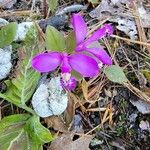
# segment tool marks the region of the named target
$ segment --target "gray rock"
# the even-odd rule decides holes
[[[54,27],[58,29],[61,29],[67,24],[68,20],[68,16],[66,15],[55,15],[57,16],[53,16],[47,19],[43,19],[39,21],[39,25],[42,29],[43,30],[45,31],[47,26],[49,25]]]

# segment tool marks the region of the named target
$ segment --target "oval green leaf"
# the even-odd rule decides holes
[[[47,50],[52,51],[61,51],[65,50],[65,40],[62,34],[55,28],[51,26],[48,26],[46,30],[46,46]]]
[[[66,51],[69,53],[73,53],[74,50],[76,45],[75,33],[74,32],[70,32],[65,39],[66,45]]]
[[[110,65],[112,66],[108,66],[104,71],[104,72],[109,80],[113,82],[120,83],[120,84],[124,82],[127,82],[127,79],[122,69],[120,69],[122,68],[116,65]]]
[[[17,23],[13,22],[11,23],[10,23],[7,25],[3,27],[2,28],[0,31],[0,48],[2,48],[11,44],[13,41],[15,37],[17,29]]]

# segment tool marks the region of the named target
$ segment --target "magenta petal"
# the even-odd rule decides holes
[[[112,65],[112,61],[110,57],[105,50],[98,48],[88,48],[85,50],[91,53],[97,57],[102,63],[108,65]]]
[[[61,54],[58,52],[48,52],[50,53],[45,53],[39,54],[33,57],[32,62],[32,67],[39,72],[48,72],[54,70],[60,65],[61,61]]]
[[[108,34],[109,35],[111,35],[113,33],[113,29],[111,25],[107,24],[104,25],[104,26],[93,33],[84,43],[86,46],[93,42],[94,41],[96,41],[102,38]]]
[[[83,18],[83,17],[78,14],[73,14],[72,19],[72,23],[74,30],[76,38],[76,43],[77,45],[84,41],[85,38],[87,34],[87,26]]]
[[[69,62],[72,68],[76,71],[83,75],[85,77],[93,77],[99,73],[99,68],[97,62],[92,58],[86,55],[79,53],[77,54],[73,54],[69,56]]]
[[[69,90],[75,90],[77,82],[75,78],[73,77],[69,77],[71,78],[67,81],[62,78],[61,79],[61,84],[64,89]]]
[[[68,61],[68,54],[64,52],[62,55],[62,59],[61,70],[62,73],[70,73],[71,72],[71,68]]]

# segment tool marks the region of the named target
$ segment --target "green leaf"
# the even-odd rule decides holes
[[[31,116],[27,114],[16,114],[18,115],[13,115],[3,118],[0,122],[0,149],[3,150],[13,150],[11,149],[20,150],[42,150],[41,144],[37,144],[34,142],[32,140],[29,136],[27,131],[24,128],[26,124],[26,123]]]
[[[14,126],[18,124],[21,126],[23,124],[29,119],[30,115],[28,114],[19,114],[15,115],[11,115],[2,119],[0,122],[0,132],[4,130],[5,129],[6,129],[10,126]]]
[[[21,137],[22,137],[24,132],[23,128],[25,124],[25,122],[29,119],[30,115],[26,114],[16,114],[18,115],[13,115],[3,118],[0,122],[0,149],[3,150],[11,149],[14,145],[15,144],[19,143],[20,146],[20,142],[24,142],[19,140],[20,138]],[[17,149],[16,147],[15,149]]]
[[[61,51],[65,50],[65,40],[62,34],[55,28],[51,26],[48,26],[46,30],[46,46],[47,50],[54,51]]]
[[[17,29],[17,23],[13,22],[14,23],[9,23],[9,24],[3,27],[2,28],[0,31],[0,48],[2,48],[11,44],[15,37]]]
[[[58,2],[58,0],[50,0],[48,1],[49,7],[52,13],[54,13],[55,10],[57,6]]]
[[[99,2],[99,0],[88,0],[88,2],[91,2],[93,4],[98,4]]]
[[[38,37],[38,31],[35,25],[34,25],[30,27],[25,37],[24,42],[27,46],[33,46],[35,44],[39,44]]]
[[[36,143],[47,143],[53,140],[53,138],[51,134],[47,128],[46,128],[40,123],[39,118],[38,116],[34,116],[30,118],[27,122],[25,128],[27,132],[28,132],[31,139]]]
[[[144,75],[148,82],[149,84],[150,82],[150,70],[142,70],[143,75]]]
[[[15,73],[14,71],[15,76],[16,77],[11,79],[13,80],[9,80],[5,81],[7,85],[7,91],[4,93],[0,93],[0,97],[26,110],[31,112],[32,110],[25,105],[26,102],[30,99],[34,92],[40,77],[40,74],[37,72],[32,68],[31,67],[31,61],[34,55],[39,52],[39,47],[38,47],[40,42],[38,42],[38,38],[37,32],[36,32],[34,27],[28,31],[28,32],[25,39],[25,46],[18,50],[19,59],[18,64],[18,71],[17,69]]]
[[[38,82],[39,78],[40,78],[40,74],[33,70],[30,65],[31,65],[31,59],[29,60],[28,58],[28,63],[24,66],[22,67],[20,72],[17,76],[17,77],[10,80],[5,81],[5,82],[7,86],[7,91],[4,93],[0,93],[0,97],[20,107],[23,107],[27,101],[31,98],[32,94],[33,94]]]
[[[113,82],[120,83],[127,82],[127,79],[123,71],[119,66],[115,65],[110,65],[112,66],[108,66],[104,71],[105,75],[106,73],[107,78]]]
[[[74,32],[70,32],[66,38],[65,37],[66,46],[66,50],[68,53],[72,53],[74,51],[76,44],[75,33]]]

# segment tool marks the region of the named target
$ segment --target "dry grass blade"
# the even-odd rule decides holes
[[[88,86],[89,86],[87,81],[84,79],[82,81],[82,90],[85,100],[88,100]]]
[[[93,112],[105,111],[107,108],[93,108],[89,109],[86,109],[86,111]]]
[[[102,119],[101,124],[103,125],[109,118],[108,119],[109,115],[109,107],[107,107]]]
[[[129,82],[125,83],[122,84],[126,87],[136,95],[141,99],[145,101],[145,102],[149,102],[150,104],[150,97],[143,92],[139,90],[139,89],[135,87]]]
[[[145,101],[150,103],[150,97],[145,94],[145,93],[141,91],[137,88],[135,87],[129,82],[129,81],[122,84],[126,87],[132,92],[140,98]],[[112,58],[114,55],[110,52],[112,52],[111,49],[110,45],[107,39],[104,40],[104,41],[107,48]],[[114,57],[114,61],[115,65],[119,65],[118,64],[115,58]]]
[[[16,11],[5,11],[0,13],[0,17],[3,17],[1,18],[6,17],[19,16],[17,17],[22,16],[24,17],[27,16],[27,17],[31,15],[32,12],[32,16],[39,16],[39,14],[38,13],[34,13],[34,11],[28,10],[18,10]]]
[[[127,38],[121,37],[117,35],[114,35],[110,36],[115,38],[118,39],[125,41],[129,43],[133,43],[146,46],[150,46],[150,43],[148,43],[140,41],[132,40]]]
[[[133,9],[132,13],[133,11],[133,16],[138,16],[136,17],[135,17],[135,21],[137,25],[139,36],[140,41],[145,42],[147,42],[147,40],[144,29],[142,25],[141,19],[138,11],[137,5],[137,1],[135,0],[133,2]],[[149,53],[150,53],[150,46],[146,46]]]

